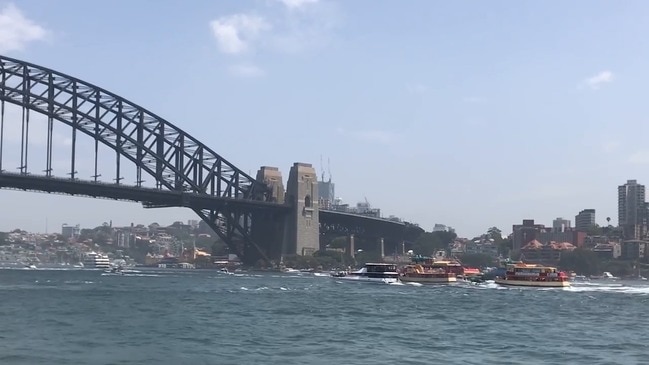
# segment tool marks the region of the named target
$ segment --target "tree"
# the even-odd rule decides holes
[[[7,245],[10,243],[7,241],[8,235],[8,234],[4,232],[0,232],[0,245]]]
[[[508,237],[509,238],[503,239],[498,243],[498,246],[499,254],[505,257],[510,257],[510,254],[513,249],[513,242],[512,238]]]
[[[349,246],[348,237],[346,236],[340,236],[342,237],[337,237],[331,240],[331,241],[328,247],[334,248],[347,249]]]
[[[600,274],[602,270],[600,260],[593,251],[580,248],[578,248],[571,252],[566,252],[562,253],[559,263],[559,267],[566,270],[574,271],[579,274],[586,275]]]
[[[416,254],[429,256],[440,250],[446,250],[455,239],[457,236],[454,232],[440,231],[434,232],[426,232],[421,234],[415,241],[413,245],[413,249]]]
[[[496,227],[490,227],[487,231],[489,238],[493,239],[496,244],[500,243],[501,240],[502,242],[502,231]]]
[[[596,224],[594,224],[587,229],[586,233],[590,236],[600,236],[604,234],[603,228]]]
[[[488,255],[484,254],[463,254],[460,259],[461,259],[463,265],[475,267],[482,267],[493,266],[494,262],[494,258]]]

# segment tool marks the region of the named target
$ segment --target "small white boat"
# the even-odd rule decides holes
[[[219,270],[219,273],[227,275],[234,275],[234,273],[230,272],[229,271],[227,268],[224,267]]]
[[[387,284],[399,282],[399,274],[396,265],[383,263],[367,263],[364,267],[356,271],[348,272],[340,272],[331,275],[338,280],[362,281],[382,283],[387,283]]]
[[[590,280],[587,276],[583,275],[575,275],[570,277],[570,280],[574,282],[589,282]]]
[[[124,269],[123,271],[122,267],[112,267],[112,268],[104,270],[104,273],[108,274],[117,275],[124,275]]]
[[[603,274],[601,275],[594,275],[596,276],[591,275],[590,279],[601,280],[615,280],[619,279],[618,277],[614,276],[609,272],[603,272]]]

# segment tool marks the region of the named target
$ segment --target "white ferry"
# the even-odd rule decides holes
[[[112,268],[108,257],[105,255],[91,251],[85,254],[83,260],[83,267],[91,269],[107,269]]]
[[[359,270],[350,272],[349,273],[345,272],[338,273],[331,275],[337,279],[344,280],[364,281],[383,283],[395,283],[399,282],[399,274],[396,265],[383,263],[366,263],[364,267]]]

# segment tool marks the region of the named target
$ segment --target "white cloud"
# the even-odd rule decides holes
[[[235,76],[246,77],[259,77],[265,75],[264,71],[260,68],[254,65],[250,64],[237,64],[239,65],[234,65],[229,68],[229,73]]]
[[[222,52],[232,54],[237,54],[245,52],[251,49],[252,45],[263,31],[270,30],[271,26],[267,23],[265,19],[259,16],[243,14],[234,14],[216,19],[209,24]]]
[[[26,18],[16,6],[10,3],[4,6],[0,11],[0,52],[6,52],[24,49],[27,44],[31,42],[42,40],[47,37],[48,31],[31,20]]]
[[[297,9],[301,8],[310,4],[313,4],[318,2],[318,0],[277,0],[284,4],[287,8],[292,9]]]
[[[594,90],[598,89],[604,84],[614,81],[614,74],[610,71],[603,71],[599,73],[588,78],[584,81],[587,86]]]
[[[220,50],[225,53],[235,55],[243,53],[256,47],[260,47],[266,50],[285,53],[296,53],[321,48],[330,43],[333,29],[337,27],[340,21],[340,16],[336,5],[312,0],[273,0],[269,5],[274,6],[280,3],[284,5],[279,12],[273,8],[262,16],[245,13],[224,16],[212,21],[210,25],[212,32],[218,43]]]

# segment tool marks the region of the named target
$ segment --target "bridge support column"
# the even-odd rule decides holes
[[[251,235],[253,239],[265,252],[270,261],[275,261],[274,264],[278,264],[283,253],[283,247],[286,216],[265,211],[253,212]],[[258,171],[255,180],[264,182],[271,190],[271,201],[284,204],[285,194],[282,175],[277,167],[262,166]],[[260,258],[248,258],[254,263]],[[264,263],[272,266],[273,262]]]
[[[355,239],[354,234],[351,234],[349,237],[349,252],[351,257],[354,258],[355,258]]]
[[[385,255],[384,238],[383,239],[382,237],[378,239],[379,250],[381,259],[382,261]]]
[[[292,210],[288,217],[286,226],[287,232],[284,248],[284,253],[288,254],[307,255],[311,255],[319,249],[319,202],[318,185],[316,172],[311,164],[301,163],[294,163],[290,171],[287,183],[287,189],[285,198],[286,202],[292,206]]]

